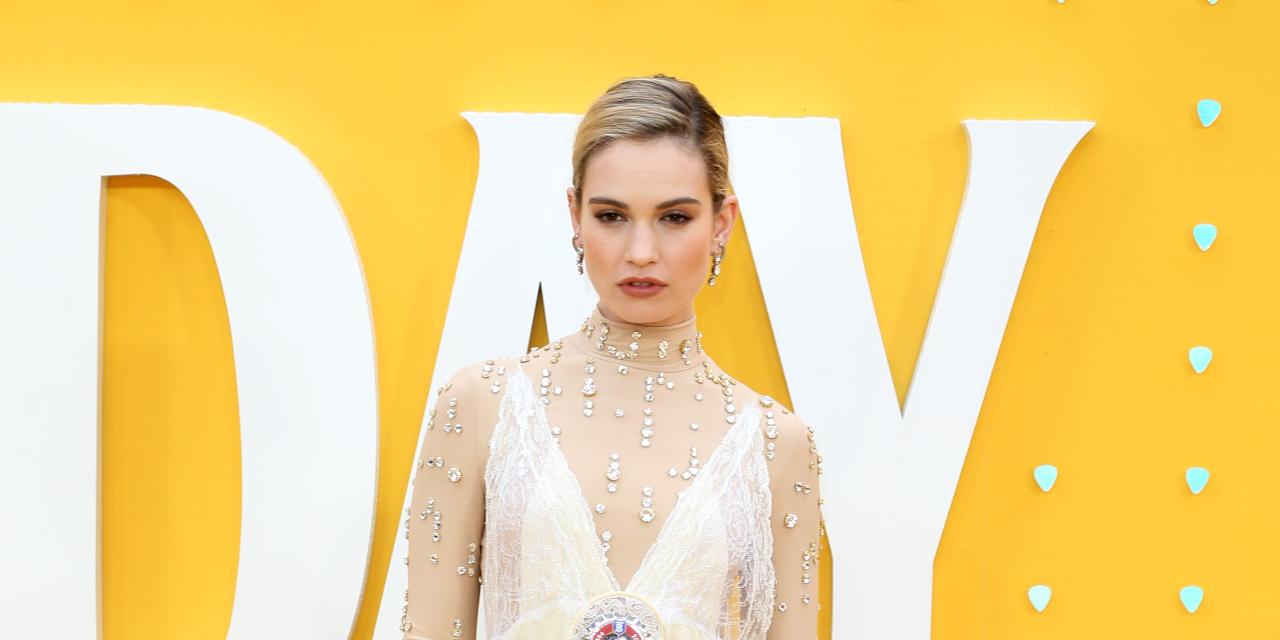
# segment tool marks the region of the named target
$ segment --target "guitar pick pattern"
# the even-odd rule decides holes
[[[1199,586],[1193,585],[1183,586],[1179,593],[1181,602],[1188,613],[1194,614],[1203,602],[1204,594],[1204,590]]]
[[[1189,350],[1189,359],[1195,373],[1199,374],[1204,372],[1211,362],[1213,357],[1212,349],[1206,346],[1195,346]]]
[[[1199,495],[1203,490],[1209,480],[1210,474],[1208,470],[1202,467],[1191,467],[1186,470],[1185,476],[1188,487],[1194,495]]]
[[[1203,251],[1208,251],[1216,239],[1217,235],[1217,229],[1215,225],[1208,223],[1203,223],[1193,226],[1193,237],[1198,247]]]
[[[1222,103],[1209,97],[1196,102],[1196,115],[1203,128],[1209,128],[1219,120],[1223,111]],[[1196,246],[1203,252],[1207,252],[1214,244],[1218,236],[1217,225],[1206,222],[1193,225],[1192,234]],[[1179,598],[1183,608],[1192,615],[1202,606],[1205,590],[1199,585],[1186,585],[1179,590]],[[1193,495],[1200,495],[1205,489],[1210,478],[1209,470],[1198,465],[1185,469],[1185,483]],[[1046,494],[1055,486],[1059,473],[1058,467],[1050,464],[1040,464],[1034,468],[1033,475],[1036,485]],[[1195,373],[1202,374],[1213,360],[1213,349],[1204,345],[1196,345],[1188,350],[1188,359]],[[1052,597],[1052,589],[1046,584],[1036,584],[1028,589],[1027,596],[1035,612],[1044,612]],[[1207,0],[1208,5],[1217,5],[1219,0]],[[1066,0],[1057,0],[1058,4],[1064,4]]]
[[[1200,121],[1203,127],[1209,127],[1216,121],[1221,114],[1222,110],[1222,106],[1218,101],[1211,99],[1201,99],[1197,105],[1197,113]]]
[[[1051,490],[1055,483],[1058,476],[1058,470],[1054,465],[1044,464],[1036,467],[1033,472],[1033,476],[1037,484],[1042,491],[1046,493]]]
[[[1049,603],[1052,596],[1052,590],[1049,586],[1042,584],[1038,584],[1029,588],[1028,593],[1028,597],[1034,609],[1038,612],[1043,612]]]

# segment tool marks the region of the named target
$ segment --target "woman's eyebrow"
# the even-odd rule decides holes
[[[689,195],[670,199],[659,204],[656,208],[661,209],[681,204],[692,204],[699,205],[702,203],[696,198]],[[624,209],[629,209],[628,205],[618,200],[612,198],[601,196],[596,196],[589,199],[589,204],[600,204],[612,206]]]

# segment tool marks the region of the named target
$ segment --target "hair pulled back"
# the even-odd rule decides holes
[[[572,184],[577,202],[582,202],[582,185],[586,167],[592,156],[617,140],[651,140],[670,137],[686,143],[701,156],[706,167],[713,211],[719,212],[725,197],[732,192],[728,176],[728,156],[722,118],[693,83],[662,74],[625,78],[614,83],[591,105],[577,128],[572,155]]]

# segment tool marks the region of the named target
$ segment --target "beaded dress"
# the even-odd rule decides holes
[[[812,429],[781,403],[728,376],[703,349],[695,318],[670,326],[641,326],[607,320],[596,306],[577,331],[520,356],[488,359],[461,368],[435,393],[423,445],[416,462],[406,528],[408,585],[400,628],[406,640],[475,639],[477,608],[484,606],[486,640],[791,640],[817,637],[818,553],[821,521],[818,474],[822,471]]]

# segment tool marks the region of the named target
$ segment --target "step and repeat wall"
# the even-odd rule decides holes
[[[534,253],[564,272],[523,284],[510,305],[518,340],[495,341],[490,358],[541,345],[590,310],[554,280],[577,281],[561,182],[541,178],[568,174],[568,140],[573,118],[619,77],[665,73],[695,82],[729,121],[734,183],[743,205],[718,285],[695,302],[707,349],[737,379],[795,409],[817,431],[828,529],[820,561],[823,639],[1269,638],[1278,634],[1280,453],[1278,379],[1280,235],[1272,191],[1280,161],[1280,82],[1274,78],[1280,5],[1262,0],[978,0],[865,0],[857,2],[607,2],[11,3],[0,12],[0,346],[0,479],[4,480],[3,616],[27,637],[179,638],[278,637],[284,628],[309,637],[398,638],[405,501],[426,410],[462,352],[440,342],[464,298],[486,282],[458,276],[467,260],[507,261],[515,254],[467,220],[554,220],[559,225]],[[484,165],[536,149],[536,181]],[[530,196],[481,205],[512,179]]]

